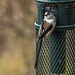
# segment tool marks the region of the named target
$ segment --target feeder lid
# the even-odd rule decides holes
[[[75,0],[36,0],[37,2],[46,3],[64,3],[75,2]]]

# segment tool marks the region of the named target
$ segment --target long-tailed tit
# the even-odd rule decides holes
[[[40,45],[38,51],[38,53],[36,58],[35,69],[37,66],[38,61],[41,48],[42,44],[43,38],[46,37],[50,36],[54,29],[55,29],[56,23],[56,18],[53,13],[49,12],[45,12],[45,13],[44,17],[43,22],[40,27],[39,30],[36,43],[40,40]]]
[[[43,22],[44,22],[42,27],[42,23],[39,29],[38,35],[37,38],[37,42],[41,39],[39,38],[43,38],[45,36],[46,37],[50,36],[54,29],[55,29],[56,23],[56,18],[53,13],[49,12],[46,12],[44,16]],[[42,30],[43,28],[43,32]]]

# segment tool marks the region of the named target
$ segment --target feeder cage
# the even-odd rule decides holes
[[[74,60],[75,55],[74,50],[75,52],[75,0],[36,0],[37,4],[38,12],[38,16],[36,24],[35,22],[36,30],[36,38],[38,33],[38,32],[44,16],[44,13],[50,10],[50,9],[47,8],[49,7],[51,8],[51,12],[55,15],[56,19],[56,25],[55,30],[54,30],[49,38],[44,38],[44,41],[43,41],[40,54],[39,59],[36,70],[36,75],[75,75],[75,70],[74,72],[75,66],[74,68],[75,58]],[[40,45],[40,40],[37,44],[36,42],[36,57],[37,57],[39,45]]]

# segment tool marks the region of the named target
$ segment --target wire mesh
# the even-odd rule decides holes
[[[71,30],[61,31],[54,31],[51,36],[52,37],[44,38],[41,50],[41,53],[40,53],[38,65],[36,71],[36,75],[74,75],[75,73],[74,68],[75,70],[74,66],[75,62],[74,63],[74,58],[75,52],[74,54],[75,46],[75,29]],[[36,44],[36,57],[37,55],[39,46],[40,40],[38,44]],[[36,26],[36,37],[38,32],[39,28],[39,27]]]

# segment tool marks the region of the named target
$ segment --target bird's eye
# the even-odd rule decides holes
[[[44,15],[47,16],[47,15],[48,14]]]

